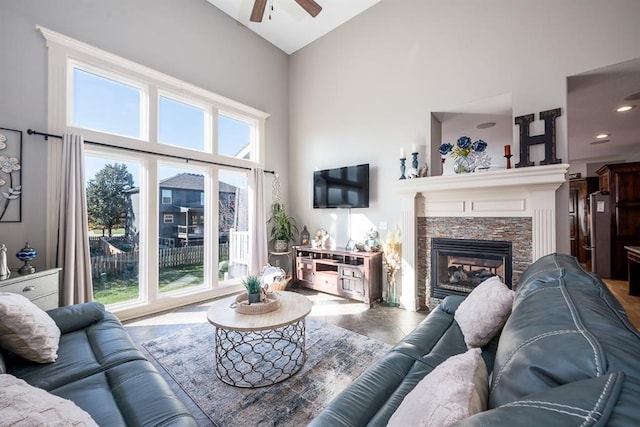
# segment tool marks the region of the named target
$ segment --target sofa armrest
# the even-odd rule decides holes
[[[62,333],[67,333],[82,329],[103,319],[105,311],[104,305],[96,302],[77,304],[48,310],[47,313],[55,322]]]

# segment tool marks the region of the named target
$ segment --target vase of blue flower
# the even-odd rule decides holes
[[[453,165],[455,173],[460,174],[474,172],[477,167],[488,167],[490,163],[490,158],[485,151],[488,144],[481,139],[474,142],[467,136],[463,136],[457,139],[455,148],[451,143],[445,143],[441,144],[439,151],[442,156],[450,155],[454,160]]]

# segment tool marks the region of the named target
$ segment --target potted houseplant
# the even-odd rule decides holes
[[[284,204],[275,201],[271,206],[271,216],[267,222],[270,227],[270,236],[274,251],[279,252],[287,252],[289,242],[295,241],[298,233],[298,229],[294,218],[288,215],[285,210]]]
[[[247,291],[249,304],[255,303],[259,303],[261,300],[261,280],[259,276],[251,275],[244,279],[243,280],[243,284]]]

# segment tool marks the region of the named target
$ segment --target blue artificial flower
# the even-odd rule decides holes
[[[480,139],[474,142],[473,143],[473,151],[478,152],[484,152],[488,145],[484,140]]]
[[[457,146],[462,149],[467,149],[471,146],[472,142],[470,138],[467,136],[461,136],[457,141]]]
[[[445,155],[446,155],[452,151],[453,147],[451,143],[442,143],[439,149],[439,153],[444,156]]]

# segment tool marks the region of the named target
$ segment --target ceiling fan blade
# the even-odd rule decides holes
[[[267,2],[267,0],[255,0],[251,15],[250,16],[250,21],[255,22],[262,22],[263,17]]]
[[[315,17],[319,14],[322,9],[322,7],[317,3],[313,0],[295,0],[303,9],[313,17]]]

